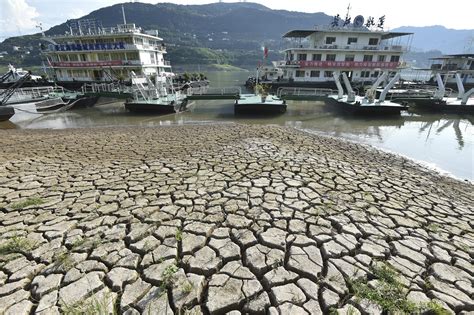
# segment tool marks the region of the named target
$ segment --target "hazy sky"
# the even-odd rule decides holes
[[[474,29],[474,0],[451,0],[447,2],[435,0],[352,0],[350,4],[352,8],[351,15],[378,16],[386,15],[385,27],[392,28],[403,26],[423,26],[440,25],[456,29]],[[73,18],[77,18],[87,14],[94,10],[117,3],[132,2],[123,0],[0,0],[0,41],[9,36],[24,35],[39,31],[35,27],[40,21],[45,29]],[[257,0],[253,1],[274,9],[281,9],[306,12],[323,12],[330,15],[341,14],[341,16],[345,14],[349,1],[345,0]],[[203,4],[217,1],[195,0],[171,0],[165,2],[170,2],[182,4]],[[166,1],[148,0],[143,0],[139,2],[155,3]],[[223,1],[227,2],[238,2],[236,1]]]

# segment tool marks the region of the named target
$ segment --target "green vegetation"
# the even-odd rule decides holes
[[[113,301],[110,293],[105,294],[99,299],[94,296],[94,297],[81,301],[75,303],[70,305],[66,305],[62,307],[62,313],[66,315],[81,315],[86,314],[109,315],[114,315],[119,314],[116,305],[112,305]]]
[[[26,207],[35,205],[40,205],[44,203],[44,201],[40,198],[34,197],[36,198],[29,198],[24,201],[19,202],[11,205],[12,208],[17,210],[18,209],[22,209]]]
[[[181,242],[183,237],[183,233],[181,229],[177,229],[175,235],[175,239],[179,242]]]
[[[167,288],[173,283],[173,279],[174,275],[178,270],[178,267],[175,265],[168,265],[162,273],[162,280],[161,287],[163,290],[163,291]]]
[[[74,260],[71,256],[71,254],[67,251],[57,252],[53,257],[54,265],[56,269],[60,269],[66,271],[67,271],[73,268],[75,264]]]
[[[187,282],[183,285],[182,290],[183,292],[188,294],[192,291],[194,287],[193,283],[192,283],[188,281],[185,281]]]
[[[427,230],[433,232],[433,233],[437,233],[439,231],[440,227],[440,225],[436,223],[430,223],[430,224],[426,226]]]
[[[18,236],[14,236],[8,240],[5,244],[1,245],[0,246],[0,256],[9,255],[7,254],[17,253],[28,252],[32,250],[36,245],[37,243],[30,240],[25,237]]]
[[[358,299],[364,299],[380,306],[384,312],[391,314],[415,314],[425,312],[441,315],[449,314],[442,306],[435,301],[431,301],[427,303],[416,304],[406,298],[408,291],[399,280],[397,271],[388,265],[380,263],[371,267],[371,271],[376,280],[369,283],[368,279],[361,278],[356,280],[349,279],[348,281],[350,292]]]

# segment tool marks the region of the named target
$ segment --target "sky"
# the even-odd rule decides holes
[[[310,12],[323,12],[329,15],[339,14],[344,16],[350,1],[352,18],[358,14],[378,17],[386,14],[385,26],[390,29],[402,26],[421,26],[442,25],[448,28],[457,29],[474,29],[474,0],[450,0],[449,5],[445,2],[440,6],[438,0],[397,0],[393,1],[381,0],[290,0],[251,0],[247,2],[257,2],[273,9],[282,9],[291,11]],[[30,34],[40,31],[37,27],[40,23],[45,30],[53,26],[64,22],[69,19],[78,18],[100,8],[118,3],[133,2],[128,0],[0,0],[0,40],[13,36]],[[207,0],[169,0],[169,2],[180,4],[201,4],[215,2]],[[135,1],[155,4],[164,1],[150,0]],[[236,1],[223,1],[227,2],[238,2]]]

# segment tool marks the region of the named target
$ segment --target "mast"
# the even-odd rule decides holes
[[[121,7],[122,7],[123,22],[125,26],[126,23],[126,20],[124,8],[123,3]]]

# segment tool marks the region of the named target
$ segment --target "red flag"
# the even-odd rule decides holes
[[[269,51],[267,47],[264,47],[264,58],[268,58],[268,53]]]

